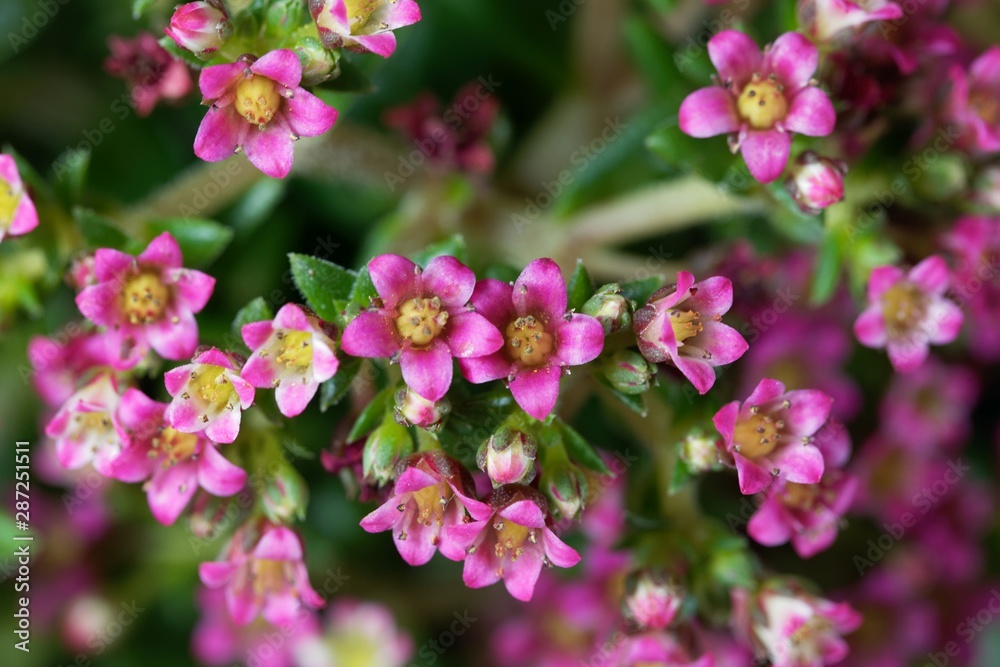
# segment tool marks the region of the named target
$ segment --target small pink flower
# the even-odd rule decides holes
[[[303,608],[320,609],[326,602],[311,586],[304,561],[301,539],[289,528],[265,523],[259,527],[252,525],[243,527],[234,535],[227,550],[225,560],[201,563],[199,570],[201,581],[210,588],[225,588],[226,604],[233,621],[240,626],[248,625],[260,613],[265,620],[273,625],[289,624],[299,617]]]
[[[537,450],[537,442],[526,433],[503,426],[486,441],[479,449],[476,456],[477,466],[488,475],[494,487],[518,483],[529,484],[535,476],[535,461]]]
[[[733,295],[730,279],[716,276],[694,284],[694,275],[682,270],[678,273],[676,285],[662,288],[653,294],[646,306],[635,312],[634,326],[640,351],[646,359],[654,363],[669,362],[676,366],[702,395],[714,386],[715,378],[714,367],[735,362],[748,350],[748,344],[736,330],[721,322],[721,316],[731,308]]]
[[[1000,46],[993,46],[976,59],[966,70],[957,65],[953,66],[949,74],[951,86],[945,105],[944,115],[946,120],[956,124],[960,133],[957,144],[969,150],[990,153],[1000,151],[1000,104],[997,100],[1000,96]]]
[[[543,420],[552,412],[557,401],[561,376],[565,368],[588,363],[601,354],[604,342],[603,326],[592,316],[567,312],[567,296],[566,285],[558,265],[550,258],[532,260],[512,285],[493,279],[482,280],[477,284],[471,300],[477,311],[481,313],[504,334],[506,344],[492,354],[478,358],[460,359],[459,364],[464,378],[475,384],[505,378],[515,400],[522,409],[536,419]]]
[[[120,453],[123,447],[123,436],[116,412],[120,401],[117,382],[112,374],[103,372],[70,397],[46,426],[45,433],[55,441],[56,455],[60,465],[68,469],[77,469],[91,462],[101,475],[110,476],[111,463]]]
[[[414,656],[414,645],[412,639],[401,629],[389,609],[379,604],[346,599],[338,601],[331,606],[328,615],[328,630],[323,634],[317,633],[295,642],[294,651],[297,667],[405,667]]]
[[[787,392],[782,382],[764,378],[742,405],[737,401],[727,404],[714,415],[713,422],[724,440],[723,446],[733,457],[738,474],[740,489],[743,494],[752,495],[769,487],[774,477],[801,484],[815,484],[821,479],[824,469],[824,455],[812,438],[828,420],[833,400],[825,393],[814,390],[795,390]]]
[[[105,69],[111,74],[125,80],[131,87],[131,100],[139,116],[148,116],[160,100],[177,100],[191,92],[192,82],[187,66],[163,49],[152,34],[144,32],[131,39],[114,36],[109,38],[108,44],[111,54],[104,62]]]
[[[168,25],[164,31],[179,47],[200,55],[213,53],[227,41],[233,31],[225,8],[220,0],[207,0],[187,3],[176,7]]]
[[[335,355],[332,326],[305,312],[296,304],[285,304],[272,320],[249,323],[242,327],[242,337],[253,352],[241,371],[242,377],[253,386],[259,388],[275,388],[275,396],[280,412],[287,417],[293,417],[302,413],[315,395],[320,383],[332,378],[340,365]]]
[[[407,426],[416,426],[432,431],[438,431],[443,424],[444,420],[451,410],[451,404],[446,397],[438,401],[429,401],[408,387],[404,386],[398,390],[394,396],[394,417],[397,423]]]
[[[182,433],[167,425],[163,417],[168,405],[154,401],[137,389],[131,388],[123,395],[117,411],[118,421],[124,432],[127,445],[122,454],[111,464],[111,476],[122,481],[135,482],[150,479],[144,486],[153,516],[164,525],[172,525],[183,511],[199,487],[216,496],[231,496],[243,488],[247,478],[246,472],[225,459],[203,433]]]
[[[149,352],[150,347],[165,359],[178,360],[190,356],[198,344],[198,328],[194,315],[202,310],[213,293],[215,279],[199,271],[183,268],[181,251],[173,236],[165,232],[152,240],[144,251],[136,257],[111,249],[99,249],[95,256],[95,272],[97,284],[84,288],[76,297],[76,302],[82,314],[96,324],[107,327],[104,337],[107,343],[109,362],[117,369],[130,369]]]
[[[33,202],[26,192],[14,159],[11,155],[0,154],[0,242],[7,236],[16,236],[25,234],[36,228],[38,224],[38,216]]]
[[[290,172],[293,162],[293,144],[301,136],[318,136],[329,130],[336,121],[337,111],[301,87],[302,65],[293,50],[281,49],[270,52],[258,59],[249,55],[242,56],[237,62],[206,67],[200,74],[199,84],[205,103],[211,105],[199,128],[194,144],[194,153],[207,162],[221,161],[245,149],[248,160],[263,173],[274,178],[284,178]]]
[[[667,665],[671,667],[713,667],[714,662],[712,654],[706,654],[693,661],[686,649],[671,634],[651,632],[649,633],[625,637],[623,642],[615,652],[607,664],[616,667],[644,667],[648,665]]]
[[[697,90],[684,100],[679,111],[679,127],[686,133],[699,139],[728,133],[733,150],[741,150],[750,173],[761,183],[770,183],[780,176],[788,161],[792,132],[813,136],[826,136],[833,131],[836,120],[834,108],[828,97],[812,81],[818,62],[818,50],[800,33],[791,32],[783,34],[762,54],[751,38],[736,30],[727,30],[713,36],[708,43],[709,55],[719,74],[719,84]]]
[[[35,388],[40,397],[52,407],[60,407],[79,387],[80,382],[94,370],[106,367],[106,346],[102,335],[89,332],[81,332],[77,323],[76,334],[69,333],[74,330],[68,327],[66,334],[51,338],[39,336],[32,337],[29,343],[27,353],[32,369],[31,377]]]
[[[231,357],[213,347],[193,358],[192,363],[175,368],[167,372],[164,377],[167,390],[173,398],[165,413],[166,422],[180,433],[197,433],[203,430],[209,439],[218,443],[231,443],[237,438],[241,421],[241,411],[247,409],[254,402],[255,389],[238,373]]]
[[[675,620],[684,600],[684,591],[659,574],[648,571],[642,571],[629,583],[624,601],[624,610],[627,618],[640,630],[664,630]]]
[[[466,505],[474,501],[474,483],[465,468],[441,452],[414,453],[401,466],[403,472],[397,477],[392,495],[381,507],[367,515],[361,522],[361,527],[368,532],[375,533],[392,529],[393,539],[400,554],[407,563],[414,566],[423,565],[430,560],[437,549],[447,558],[458,561],[463,559],[465,554],[462,548],[454,544],[447,532],[447,528],[467,520]]]
[[[849,0],[799,0],[798,7],[799,20],[805,31],[811,38],[820,43],[827,42],[847,31],[875,21],[892,21],[903,17],[903,9],[897,3],[886,0],[862,0],[857,2]]]
[[[1000,218],[966,217],[957,221],[952,229],[942,238],[942,245],[950,251],[955,258],[954,285],[957,299],[965,305],[968,315],[967,335],[971,352],[977,359],[990,362],[1000,359],[1000,300]]]
[[[491,585],[502,579],[509,593],[519,601],[531,600],[542,566],[551,564],[561,567],[572,567],[580,561],[580,555],[562,541],[546,526],[547,504],[543,496],[534,489],[518,485],[508,485],[494,490],[487,498],[486,503],[472,502],[467,506],[475,521],[451,526],[446,530],[448,539],[465,552],[463,582],[472,589]]]
[[[963,313],[955,304],[944,296],[951,283],[948,267],[941,257],[934,255],[923,260],[906,273],[896,266],[880,266],[871,271],[868,288],[868,307],[854,323],[854,334],[863,345],[873,348],[887,348],[890,361],[897,372],[910,372],[920,367],[928,355],[930,344],[945,344],[954,340],[958,336],[963,320]]]
[[[309,9],[318,29],[321,43],[328,49],[347,48],[354,51],[375,53],[383,57],[389,57],[396,50],[396,40],[393,30],[418,22],[421,18],[420,10],[415,0],[365,0],[361,2],[346,0],[309,0]]]
[[[846,164],[841,161],[821,156],[812,151],[806,151],[800,155],[785,181],[785,188],[803,212],[812,215],[818,215],[820,211],[841,201],[844,197],[844,177],[847,171]]]
[[[371,260],[368,265],[371,278],[381,299],[381,304],[363,312],[348,324],[343,334],[342,349],[347,354],[360,357],[389,358],[400,363],[403,377],[407,385],[427,400],[437,401],[447,393],[452,381],[452,357],[464,359],[493,353],[503,346],[503,338],[494,325],[468,305],[476,284],[473,271],[453,257],[443,256],[432,259],[424,270],[406,258],[386,253]]]

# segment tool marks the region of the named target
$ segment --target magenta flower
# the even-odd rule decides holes
[[[458,360],[464,378],[475,384],[505,378],[516,402],[524,411],[536,419],[543,420],[553,411],[558,397],[560,380],[564,368],[588,363],[597,357],[603,349],[604,333],[600,322],[591,316],[567,312],[567,298],[566,285],[558,265],[551,259],[535,259],[523,270],[513,286],[494,279],[480,280],[472,296],[472,305],[503,333],[506,345],[487,356]]]
[[[731,308],[733,295],[730,279],[716,276],[695,284],[693,274],[682,270],[678,273],[676,285],[664,287],[653,294],[648,303],[634,314],[634,327],[640,352],[648,360],[654,363],[669,362],[676,366],[702,395],[714,386],[715,378],[714,367],[734,362],[748,350],[748,344],[736,330],[721,322],[721,316]]]
[[[414,566],[426,564],[438,548],[446,558],[458,561],[465,557],[464,548],[456,545],[446,530],[449,526],[458,525],[467,520],[466,506],[471,503],[481,505],[474,499],[475,489],[471,477],[465,468],[439,451],[418,453],[411,456],[402,464],[403,472],[397,477],[392,495],[381,507],[367,515],[361,522],[361,527],[368,532],[375,533],[391,529],[396,546],[403,559],[409,564]]]
[[[60,465],[67,469],[78,469],[91,462],[101,475],[110,476],[111,463],[121,452],[123,445],[123,435],[116,415],[120,399],[117,382],[112,374],[103,372],[70,397],[46,426],[45,433],[54,440],[56,456]]]
[[[956,295],[967,311],[969,324],[967,333],[970,350],[975,357],[986,362],[1000,360],[1000,302],[1000,282],[996,279],[1000,271],[1000,218],[966,217],[957,221],[952,229],[942,238],[942,245],[950,251],[955,258],[954,278]]]
[[[111,54],[104,62],[104,67],[110,74],[123,79],[130,85],[132,103],[139,116],[148,116],[160,100],[177,100],[188,94],[192,87],[191,77],[186,65],[172,56],[161,47],[154,35],[144,32],[131,39],[127,39],[115,36],[109,37],[108,44]]]
[[[198,328],[194,315],[202,310],[213,293],[215,279],[196,270],[182,268],[183,259],[177,242],[167,231],[152,240],[144,251],[136,257],[111,249],[101,248],[95,254],[95,271],[97,284],[84,288],[76,297],[76,302],[82,314],[96,324],[107,327],[104,337],[108,345],[108,361],[117,369],[130,369],[149,352],[150,347],[165,359],[177,360],[188,357],[194,352],[198,342]]]
[[[1000,97],[1000,46],[994,46],[986,51],[969,66],[968,71],[957,65],[953,66],[949,74],[951,86],[945,105],[944,115],[946,120],[956,124],[960,133],[958,140],[960,146],[969,150],[989,153],[1000,151],[1000,105],[997,101]]]
[[[294,653],[297,667],[406,667],[414,656],[414,645],[412,639],[400,627],[388,608],[380,604],[349,599],[340,599],[332,605],[327,615],[328,630],[324,633],[316,633],[295,642]]]
[[[812,151],[806,151],[799,156],[785,181],[785,188],[802,211],[810,215],[818,215],[820,211],[841,201],[844,197],[844,177],[847,171],[846,164],[841,161],[821,156]]]
[[[206,55],[214,52],[227,41],[233,30],[225,8],[220,0],[190,2],[176,7],[168,25],[163,31],[180,47],[199,55]]]
[[[823,452],[813,443],[813,437],[828,420],[833,400],[823,392],[814,390],[795,390],[786,392],[784,384],[776,380],[764,378],[742,405],[737,401],[727,404],[716,413],[713,419],[716,428],[723,437],[725,449],[732,455],[737,469],[741,493],[748,495],[760,492],[769,487],[774,477],[801,484],[814,484],[820,481],[824,470]]]
[[[166,422],[178,432],[192,434],[204,430],[208,439],[218,443],[232,443],[236,438],[241,424],[241,411],[247,409],[254,401],[255,389],[238,373],[231,357],[213,347],[193,358],[192,363],[175,368],[167,372],[164,377],[167,390],[173,398],[165,413]]]
[[[326,601],[310,586],[300,539],[290,528],[265,523],[258,531],[256,527],[244,527],[234,535],[227,550],[226,560],[200,563],[199,570],[201,581],[210,588],[225,588],[226,604],[233,621],[238,625],[245,626],[255,619],[259,612],[265,620],[273,625],[293,624],[304,608],[320,609]]]
[[[0,154],[0,242],[7,236],[16,236],[25,234],[36,228],[38,224],[38,216],[33,202],[26,192],[15,161],[11,155]]]
[[[730,133],[732,150],[741,150],[750,173],[761,183],[769,183],[781,176],[789,157],[792,131],[811,136],[826,136],[833,131],[837,116],[830,100],[812,81],[818,62],[818,50],[800,33],[791,32],[783,34],[762,54],[751,38],[736,30],[727,30],[713,36],[708,43],[709,55],[719,74],[721,83],[694,92],[683,101],[679,113],[679,127],[687,134],[700,138]]]
[[[247,478],[246,472],[225,459],[203,433],[183,433],[167,425],[163,417],[168,405],[154,401],[137,389],[131,388],[123,395],[117,411],[118,421],[124,433],[127,446],[120,456],[112,463],[110,476],[125,482],[149,480],[144,486],[153,516],[164,525],[172,525],[183,511],[199,487],[216,496],[231,496],[243,488]]]
[[[336,121],[337,111],[301,87],[302,66],[294,51],[282,49],[270,52],[258,59],[251,55],[242,56],[237,62],[206,67],[201,73],[199,85],[206,104],[211,105],[199,128],[194,145],[194,153],[207,162],[221,161],[245,149],[248,160],[264,174],[274,178],[284,178],[290,172],[293,162],[293,144],[301,136],[318,136],[329,130]]]
[[[562,541],[546,526],[547,504],[543,496],[532,488],[518,485],[509,485],[493,490],[484,503],[474,502],[467,506],[475,521],[451,526],[447,529],[448,539],[466,552],[463,574],[464,583],[471,588],[479,588],[491,585],[502,579],[509,593],[521,602],[530,600],[543,565],[571,567],[580,562],[580,555]]]
[[[845,32],[875,21],[891,21],[903,17],[903,9],[897,3],[886,0],[862,0],[858,2],[847,0],[799,0],[798,7],[799,20],[805,31],[811,38],[820,43],[827,42]]]
[[[420,10],[415,0],[365,0],[361,2],[349,0],[309,0],[309,9],[317,27],[322,45],[329,49],[347,48],[359,52],[371,52],[387,58],[396,50],[396,40],[393,30],[418,22],[421,18]]]
[[[443,256],[432,259],[424,270],[406,258],[397,255],[385,254],[372,259],[367,266],[382,303],[362,312],[348,324],[343,334],[341,346],[346,354],[361,357],[389,358],[400,363],[403,377],[407,385],[427,400],[438,401],[448,392],[452,378],[452,357],[463,359],[493,353],[503,346],[503,338],[494,325],[468,305],[476,284],[473,271],[453,257]]]
[[[635,579],[627,585],[623,606],[626,617],[639,630],[664,630],[675,620],[684,600],[684,592],[661,575],[645,570],[636,575]]]
[[[106,346],[102,335],[88,332],[71,334],[64,340],[39,336],[32,337],[28,346],[27,353],[32,369],[31,377],[37,393],[51,407],[60,407],[77,390],[81,381],[95,369],[107,366],[106,357]]]
[[[918,368],[927,357],[930,344],[945,344],[952,341],[958,336],[963,320],[963,313],[955,304],[944,296],[950,285],[949,270],[943,259],[935,255],[922,260],[907,273],[895,266],[880,266],[871,271],[868,288],[868,306],[854,323],[854,334],[863,345],[873,348],[886,348],[893,368],[898,372],[910,372]]]
[[[767,492],[767,497],[751,518],[747,526],[747,533],[758,543],[768,546],[776,546],[791,541],[796,553],[803,558],[809,558],[831,546],[835,540],[842,517],[851,506],[857,487],[857,478],[834,469],[827,471],[818,484],[805,485],[781,480],[772,485]]]
[[[280,412],[288,418],[301,414],[315,395],[320,383],[330,379],[336,373],[339,363],[335,355],[332,327],[313,315],[308,315],[296,304],[285,304],[278,312],[273,320],[248,323],[242,327],[242,337],[253,352],[241,371],[242,378],[256,388],[275,388],[275,396]]]

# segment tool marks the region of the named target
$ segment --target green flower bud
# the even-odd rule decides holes
[[[629,350],[620,350],[612,355],[605,363],[602,369],[604,376],[613,387],[624,394],[640,394],[648,390],[656,373],[656,368],[637,352]]]
[[[602,286],[581,308],[582,313],[595,317],[601,324],[606,336],[619,331],[631,329],[633,305],[621,292],[620,287],[616,282]]]

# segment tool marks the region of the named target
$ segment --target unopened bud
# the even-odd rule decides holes
[[[576,517],[583,508],[588,486],[585,475],[574,465],[567,460],[557,460],[553,465],[550,461],[544,469],[541,486],[552,504],[556,515],[562,520],[570,520]]]
[[[394,419],[386,418],[369,436],[365,444],[362,457],[362,463],[365,483],[376,483],[381,486],[392,480],[395,467],[399,460],[412,453],[413,449],[413,442],[407,427],[397,423]]]
[[[394,417],[397,423],[406,426],[417,426],[432,431],[436,431],[440,429],[446,416],[451,410],[451,403],[445,398],[438,401],[429,401],[408,387],[404,387],[395,393]]]
[[[505,484],[529,483],[535,478],[535,461],[537,446],[533,438],[518,430],[503,426],[480,447],[477,454],[477,466],[488,474],[495,488]]]
[[[640,630],[661,630],[667,628],[675,618],[684,599],[682,589],[672,584],[663,576],[649,571],[643,570],[629,578],[626,584],[626,596],[624,602],[625,616]]]
[[[604,376],[615,389],[626,394],[640,394],[648,390],[656,373],[656,368],[637,352],[629,350],[620,350],[607,360],[602,369]]]
[[[583,306],[580,312],[595,317],[601,324],[606,336],[619,331],[630,329],[632,320],[632,304],[621,292],[620,287],[616,282],[602,286]]]
[[[699,430],[695,430],[688,434],[680,444],[679,453],[680,459],[684,461],[691,471],[700,473],[720,468],[718,443],[716,438],[706,435]]]
[[[847,169],[842,161],[820,156],[812,151],[806,151],[799,156],[785,181],[785,187],[800,209],[805,213],[811,215],[818,215],[820,211],[842,200],[844,196],[844,179]]]
[[[308,488],[301,476],[290,464],[283,463],[278,470],[273,479],[268,480],[261,498],[265,513],[270,520],[276,523],[290,523],[294,520],[304,520],[308,498]]]
[[[339,71],[338,57],[332,52],[324,47],[317,38],[308,36],[300,39],[296,42],[293,48],[302,64],[302,85],[307,86],[317,85],[334,77]]]
[[[222,46],[232,34],[232,28],[225,9],[220,0],[210,0],[183,4],[176,8],[168,26],[164,31],[179,47],[201,56],[211,54]]]

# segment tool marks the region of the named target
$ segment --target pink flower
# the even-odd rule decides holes
[[[166,409],[165,418],[169,425],[181,433],[197,433],[203,430],[209,439],[218,443],[232,443],[236,438],[241,424],[241,411],[246,409],[253,403],[255,390],[235,369],[235,365],[229,356],[214,347],[194,357],[192,363],[169,370],[164,377],[166,387],[173,400]]]
[[[858,479],[833,468],[827,471],[819,483],[807,485],[779,480],[768,489],[766,498],[751,518],[747,526],[747,532],[758,543],[768,546],[776,546],[791,541],[796,553],[803,558],[808,558],[828,548],[836,538],[840,521],[853,502]]]
[[[791,131],[811,136],[826,136],[833,131],[837,117],[830,99],[811,82],[818,63],[818,50],[804,36],[794,32],[784,33],[762,54],[751,38],[736,30],[727,30],[713,36],[708,43],[709,56],[719,73],[721,84],[697,90],[684,100],[678,113],[681,131],[698,138],[730,133],[733,150],[741,150],[750,173],[761,183],[770,183],[780,176],[788,160],[791,142]]]
[[[958,65],[953,66],[949,74],[951,86],[945,105],[944,115],[946,120],[956,124],[960,132],[958,143],[961,147],[971,150],[989,153],[1000,151],[1000,105],[997,101],[1000,96],[1000,46],[992,46],[970,65],[967,71]]]
[[[386,253],[371,260],[368,265],[371,278],[381,299],[381,304],[363,312],[348,324],[343,334],[342,349],[347,354],[360,357],[387,357],[400,363],[403,377],[407,385],[427,400],[438,401],[448,392],[452,378],[452,357],[463,359],[493,353],[503,346],[503,337],[492,323],[468,306],[475,284],[473,271],[453,257],[443,256],[432,259],[424,270],[406,258]]]
[[[183,268],[181,251],[173,236],[165,232],[152,240],[138,258],[113,249],[101,248],[95,254],[95,272],[98,283],[85,288],[76,296],[76,302],[82,314],[96,324],[107,327],[104,337],[108,347],[108,361],[117,369],[129,369],[146,355],[151,347],[163,358],[177,360],[188,357],[194,352],[198,342],[198,328],[194,315],[202,310],[213,293],[216,280],[202,272]]]
[[[533,489],[518,485],[508,485],[494,490],[487,498],[486,503],[470,503],[468,508],[475,521],[451,526],[446,530],[448,539],[466,552],[463,574],[464,583],[471,588],[479,588],[491,585],[502,579],[509,593],[518,600],[530,601],[543,565],[553,564],[562,567],[572,567],[580,561],[579,554],[563,542],[546,526],[547,504],[543,496]]]
[[[467,519],[466,507],[470,502],[479,504],[474,498],[474,487],[471,477],[465,468],[441,452],[421,452],[411,456],[402,464],[403,472],[397,477],[392,495],[381,507],[367,515],[361,522],[361,527],[371,534],[392,529],[394,542],[402,558],[409,564],[414,566],[426,564],[438,548],[446,558],[458,561],[466,557],[463,548],[455,545],[446,528],[460,524]]]
[[[265,523],[258,528],[254,525],[242,527],[233,537],[227,550],[226,560],[200,563],[199,570],[201,581],[210,588],[225,588],[226,604],[231,617],[237,625],[247,625],[260,613],[266,621],[274,625],[290,624],[300,615],[303,608],[320,609],[326,601],[310,586],[300,539],[290,528]]]
[[[732,455],[737,469],[741,493],[748,495],[760,492],[770,486],[773,477],[801,484],[816,484],[824,472],[824,455],[812,438],[828,420],[833,400],[823,392],[814,390],[795,390],[786,392],[784,384],[776,380],[764,378],[742,405],[737,401],[727,404],[716,413],[713,419],[716,428],[723,437],[725,449]]]
[[[203,433],[182,433],[167,425],[163,418],[168,405],[154,401],[135,388],[126,391],[121,400],[117,413],[119,424],[124,431],[127,447],[111,466],[111,476],[122,481],[131,482],[149,480],[144,486],[153,516],[164,525],[172,525],[181,514],[199,487],[216,496],[231,496],[243,488],[247,478],[246,472],[225,459]]]
[[[812,215],[818,215],[820,211],[842,200],[844,196],[844,177],[847,171],[847,165],[841,161],[821,156],[812,151],[806,151],[800,155],[785,182],[786,189],[803,212]]]
[[[443,424],[444,420],[451,410],[451,404],[446,397],[438,401],[429,401],[408,387],[404,386],[394,394],[394,417],[397,423],[408,426],[416,426],[432,431],[438,431]]]
[[[274,178],[284,178],[290,172],[293,162],[293,144],[301,136],[318,136],[329,130],[336,121],[337,111],[301,87],[302,67],[294,51],[280,48],[258,59],[247,54],[234,63],[209,66],[202,70],[199,85],[206,104],[212,105],[200,125],[194,144],[194,153],[207,162],[221,161],[245,149],[249,161],[263,173]]]
[[[884,0],[862,0],[858,2],[847,0],[799,0],[798,7],[799,22],[810,37],[820,43],[827,42],[844,32],[874,21],[891,21],[903,17],[903,10],[897,3]]]
[[[706,654],[693,661],[686,649],[670,634],[653,632],[634,636],[626,637],[607,664],[616,667],[644,667],[648,665],[668,665],[672,667],[713,667],[714,661],[712,655]]]
[[[332,326],[305,312],[299,306],[289,303],[280,308],[273,320],[248,323],[242,327],[242,337],[253,352],[241,371],[242,378],[256,388],[275,388],[275,396],[280,412],[287,417],[293,417],[302,413],[315,395],[320,383],[330,379],[336,373],[339,363],[335,355]]]
[[[604,335],[600,322],[591,316],[567,312],[567,295],[565,282],[558,266],[552,259],[535,259],[523,270],[513,286],[494,279],[480,280],[472,296],[472,305],[502,332],[507,343],[490,355],[472,359],[460,359],[459,364],[464,378],[475,384],[505,378],[516,402],[523,410],[536,419],[545,419],[554,409],[558,397],[560,380],[564,368],[588,363],[597,357],[603,349]]]
[[[102,373],[70,397],[46,426],[45,433],[55,441],[56,455],[60,465],[68,469],[77,469],[91,462],[101,475],[110,476],[111,463],[119,454],[123,446],[123,436],[116,413],[120,399],[116,379],[109,373]]]
[[[664,287],[653,294],[648,303],[634,314],[634,324],[639,350],[646,359],[654,363],[669,362],[676,366],[702,395],[714,386],[715,378],[714,367],[734,362],[747,351],[748,345],[736,330],[721,322],[721,316],[729,310],[732,304],[732,284],[729,279],[716,276],[695,284],[692,273],[682,271],[678,273],[676,285]]]
[[[488,475],[494,488],[505,484],[530,483],[535,476],[535,460],[537,452],[537,444],[531,436],[521,431],[503,426],[479,447],[476,458],[477,466]]]
[[[890,361],[897,372],[910,372],[918,368],[927,357],[930,344],[944,344],[952,341],[958,336],[963,320],[963,313],[955,304],[944,296],[950,285],[949,270],[943,259],[935,255],[922,260],[907,273],[894,266],[880,266],[871,271],[868,288],[868,307],[854,323],[854,334],[863,345],[873,348],[887,348]]]
[[[130,40],[115,36],[110,37],[108,43],[111,54],[104,62],[105,69],[111,74],[125,80],[131,87],[131,102],[140,116],[148,116],[160,100],[177,100],[188,94],[192,87],[192,81],[186,65],[172,56],[162,48],[152,34],[144,32]]]
[[[31,377],[35,388],[40,397],[48,404],[53,407],[61,406],[78,388],[81,381],[95,369],[106,368],[106,346],[102,335],[89,332],[81,332],[79,324],[67,326],[66,333],[52,338],[33,336],[29,343],[27,353],[32,369]]]
[[[316,633],[295,643],[294,652],[297,667],[404,667],[414,656],[414,647],[412,639],[400,629],[390,610],[378,603],[349,600],[339,600],[332,605],[328,614],[328,629],[325,634]]]
[[[414,0],[365,0],[361,2],[346,0],[309,0],[309,9],[318,29],[321,42],[328,49],[347,48],[354,51],[375,53],[383,57],[391,56],[396,47],[396,39],[393,30],[418,22],[421,18],[420,9]]]
[[[664,630],[674,621],[684,601],[684,592],[662,575],[648,571],[641,571],[634,579],[628,583],[624,600],[624,610],[627,618],[640,630]]]
[[[26,192],[14,159],[11,155],[0,154],[0,243],[5,236],[16,236],[25,234],[36,228],[38,224],[38,216],[33,202]]]
[[[984,361],[1000,361],[1000,301],[1000,237],[1000,218],[966,217],[957,221],[952,229],[942,238],[942,245],[955,256],[955,269],[954,278],[956,295],[967,311],[970,325],[967,329],[970,350],[975,357]]]
[[[215,51],[227,41],[232,32],[227,13],[220,0],[210,0],[207,1],[190,2],[176,7],[168,25],[163,31],[180,47],[199,55],[209,54]]]

